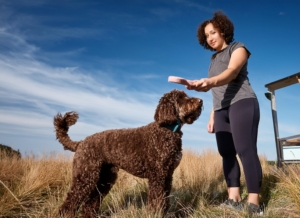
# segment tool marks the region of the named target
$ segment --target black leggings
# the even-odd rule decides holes
[[[260,191],[262,180],[262,168],[257,153],[257,138],[258,126],[260,117],[259,106],[258,102],[256,98],[248,98],[239,101],[224,109],[215,111],[214,116],[214,125],[219,154],[223,157],[223,170],[227,185],[227,187],[240,187],[240,168],[236,156],[238,154],[244,169],[245,176],[248,193],[259,193]]]

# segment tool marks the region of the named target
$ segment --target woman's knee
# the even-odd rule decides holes
[[[216,132],[216,136],[218,148],[218,150],[220,154],[223,158],[230,157],[234,157],[236,156],[236,152],[232,137],[232,135],[230,132],[226,132],[218,131],[220,132]]]

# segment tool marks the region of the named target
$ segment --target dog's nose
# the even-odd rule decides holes
[[[199,100],[200,107],[204,106],[203,105],[203,100],[199,98],[198,100]]]

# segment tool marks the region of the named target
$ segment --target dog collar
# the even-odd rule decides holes
[[[171,124],[166,126],[164,126],[174,132],[177,132],[178,129],[179,131],[181,127],[181,123],[180,120],[177,120],[175,124]]]

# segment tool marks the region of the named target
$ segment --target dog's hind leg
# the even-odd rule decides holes
[[[97,187],[95,187],[93,191],[90,194],[88,199],[84,204],[82,207],[82,217],[85,218],[92,218],[97,217],[99,208],[103,199],[109,192],[115,182],[117,178],[117,176],[118,168],[110,164],[102,164],[101,169],[99,174],[99,178],[97,182]]]
[[[86,159],[74,158],[73,173],[72,180],[72,184],[70,189],[67,195],[67,197],[62,206],[60,207],[59,212],[60,216],[66,218],[74,218],[78,210],[82,203],[86,201],[88,197],[95,188],[97,184],[99,177],[99,169],[100,163],[96,164],[86,164],[89,163]]]

